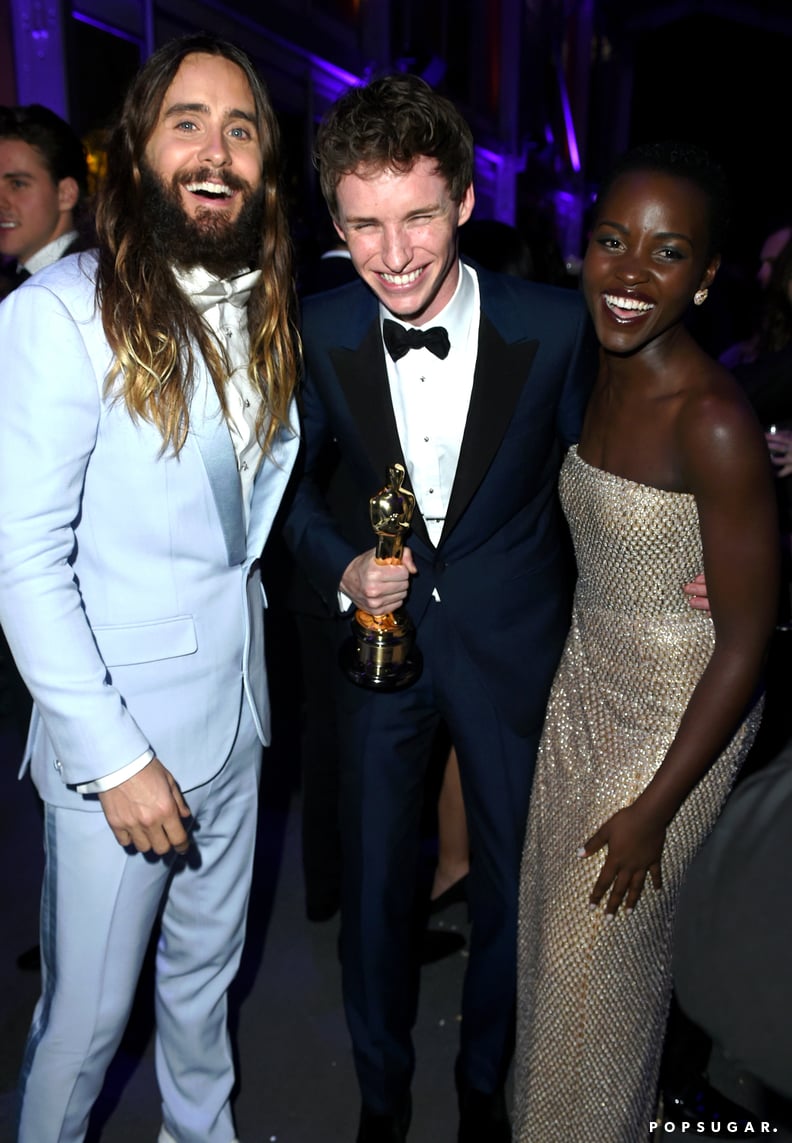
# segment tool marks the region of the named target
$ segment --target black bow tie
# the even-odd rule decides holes
[[[31,277],[31,273],[20,264],[17,264],[15,273],[16,279],[17,286]]]
[[[386,349],[394,361],[398,361],[402,357],[411,349],[424,347],[441,359],[446,359],[450,349],[450,343],[447,331],[444,327],[438,326],[424,331],[416,329],[409,329],[392,320],[385,319],[383,323],[383,337]]]

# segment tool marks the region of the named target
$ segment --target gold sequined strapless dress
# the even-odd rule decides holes
[[[643,791],[664,757],[714,646],[711,620],[688,606],[681,588],[703,569],[701,544],[695,498],[638,484],[587,465],[572,447],[562,468],[559,490],[575,543],[578,576],[572,625],[550,697],[538,759],[522,868],[519,940],[518,1036],[515,1063],[514,1143],[629,1143],[646,1140],[655,1109],[655,1090],[671,987],[671,938],[674,907],[686,867],[712,827],[759,724],[757,708],[679,810],[669,829],[662,858],[663,892],[657,892],[648,880],[634,913],[606,923],[603,908],[590,912],[589,897],[606,853],[583,860],[575,852],[615,812]]]

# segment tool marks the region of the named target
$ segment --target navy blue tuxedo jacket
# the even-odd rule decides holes
[[[557,498],[558,471],[565,447],[577,440],[596,361],[591,327],[579,295],[478,270],[482,311],[474,382],[455,480],[441,539],[436,548],[429,540],[424,522],[416,507],[409,541],[419,572],[411,581],[407,607],[421,636],[421,622],[435,587],[481,673],[496,709],[519,733],[527,734],[541,724],[549,687],[568,626],[571,573],[567,537]],[[368,501],[386,482],[388,465],[405,462],[392,410],[376,298],[361,281],[349,286],[305,300],[302,331],[306,368],[303,396],[304,456],[286,527],[287,539],[302,568],[331,611],[337,611],[337,590],[344,570],[354,557],[373,546]],[[329,443],[336,448],[340,466],[333,483],[332,510],[315,476]]]

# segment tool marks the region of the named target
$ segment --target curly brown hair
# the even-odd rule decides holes
[[[409,74],[394,74],[349,90],[333,105],[319,127],[314,152],[314,161],[319,172],[321,189],[332,216],[337,219],[336,189],[343,176],[359,169],[408,171],[421,156],[435,160],[438,172],[445,178],[452,201],[460,203],[473,178],[474,148],[471,130],[462,115],[448,99],[435,92],[420,77]]]
[[[156,51],[133,80],[108,149],[108,176],[100,192],[96,218],[99,241],[99,267],[96,288],[104,329],[116,359],[105,386],[125,402],[131,415],[147,420],[159,428],[165,449],[181,450],[189,429],[189,409],[194,383],[196,351],[205,359],[224,413],[228,364],[223,350],[191,303],[177,285],[165,251],[152,241],[144,187],[145,149],[157,123],[163,99],[185,57],[198,53],[226,58],[244,71],[254,100],[261,151],[263,196],[257,264],[263,271],[247,305],[250,336],[249,377],[262,398],[256,429],[263,447],[267,450],[281,427],[288,424],[290,403],[298,372],[298,343],[295,327],[291,244],[280,192],[279,128],[268,94],[247,56],[232,44],[204,32],[171,41]]]

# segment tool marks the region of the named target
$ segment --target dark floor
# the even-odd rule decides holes
[[[341,1006],[337,950],[338,920],[313,925],[305,920],[300,859],[299,797],[288,769],[272,757],[264,785],[259,848],[246,951],[234,998],[239,1090],[235,1105],[239,1137],[245,1143],[353,1143],[360,1104]],[[31,784],[16,782],[12,758],[18,748],[12,730],[0,731],[0,866],[5,870],[0,937],[0,1143],[12,1143],[15,1108],[15,1085],[29,1020],[38,994],[39,974],[19,971],[16,955],[36,940],[39,884],[42,870],[41,825]],[[453,1065],[457,1049],[458,1007],[465,964],[465,951],[422,970],[421,1001],[415,1037],[419,1064],[413,1090],[414,1114],[409,1143],[452,1143],[456,1129]],[[132,1024],[108,1080],[105,1097],[97,1110],[90,1143],[154,1143],[160,1123],[152,1050],[147,981],[144,976]],[[466,930],[466,911],[458,904],[433,925]]]

